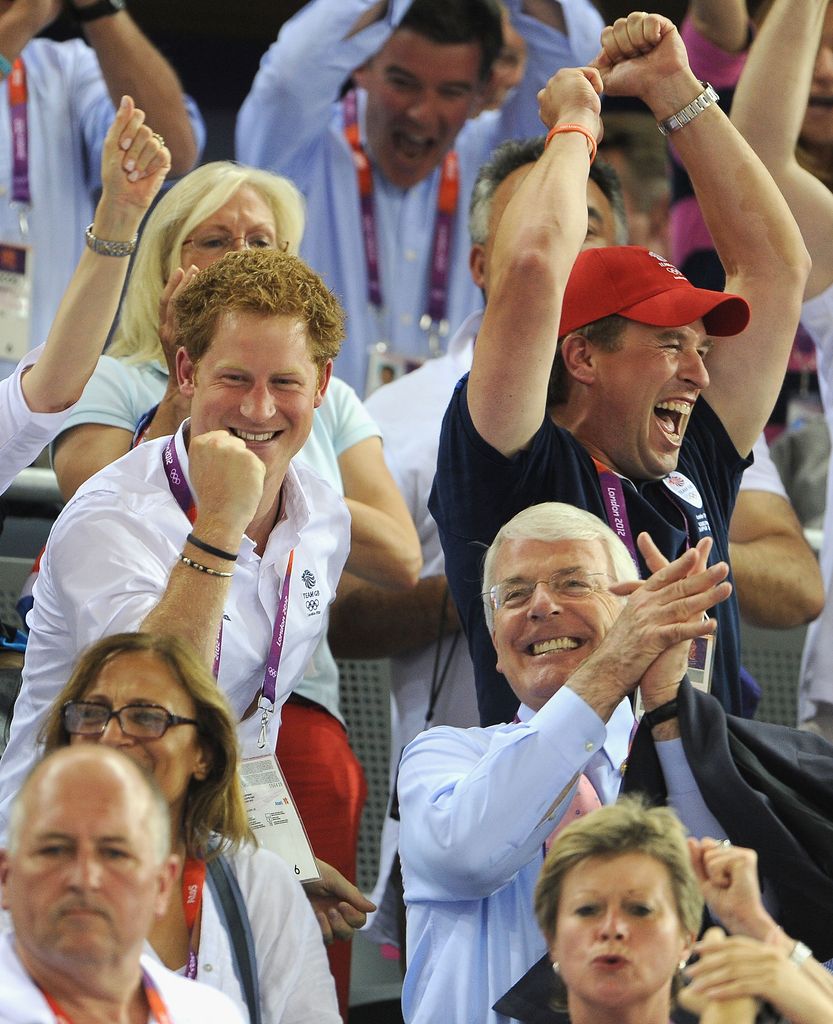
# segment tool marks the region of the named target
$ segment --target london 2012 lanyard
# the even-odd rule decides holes
[[[21,233],[25,235],[28,231],[27,213],[31,205],[31,195],[29,179],[29,163],[28,98],[25,65],[19,56],[14,62],[8,81],[8,96],[12,133],[12,179],[11,202],[18,212]]]
[[[185,861],[182,880],[182,895],[186,926],[188,931],[189,941],[188,961],[186,967],[186,977],[192,980],[197,979],[198,959],[197,954],[193,947],[193,931],[201,907],[203,890],[206,873],[206,862],[198,858],[188,857]]]
[[[147,971],[142,969],[142,983],[146,1000],[155,1021],[159,1024],[173,1024],[172,1018],[157,986]],[[42,989],[43,995],[54,1015],[56,1024],[74,1024],[71,1019],[48,992]]]
[[[454,222],[459,196],[459,164],[457,154],[451,150],[443,160],[437,203],[429,280],[427,308],[420,320],[420,327],[428,333],[432,354],[437,355],[440,351],[440,338],[449,333],[447,315],[451,249]],[[358,119],[356,90],[350,90],[343,99],[344,135],[353,153],[360,198],[361,224],[368,281],[368,300],[378,311],[384,306],[379,267],[379,248],[373,194],[373,174],[370,161],[361,142]]]
[[[289,602],[290,584],[294,555],[294,548],[289,552],[263,680],[258,700],[258,708],[261,712],[261,725],[257,747],[265,747],[269,718],[274,713],[276,700],[276,684],[284,641]],[[177,503],[193,525],[196,517],[196,506],[175,448],[175,437],[170,437],[163,450],[162,457],[163,467],[171,492]],[[223,625],[221,620],[215,645],[213,671],[216,679],[219,670],[222,647]]]

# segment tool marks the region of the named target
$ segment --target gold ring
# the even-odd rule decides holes
[[[151,137],[158,142],[161,147],[165,147],[165,141],[163,136],[159,133],[153,132]]]

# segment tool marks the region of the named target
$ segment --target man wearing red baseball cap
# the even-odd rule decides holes
[[[769,175],[715,103],[714,90],[694,77],[675,26],[663,16],[636,12],[602,31],[602,49],[591,68],[561,70],[539,95],[542,119],[550,130],[548,147],[506,208],[494,241],[490,294],[469,377],[458,385],[445,420],[430,508],[439,525],[449,583],[467,632],[480,694],[497,678],[492,646],[482,618],[479,578],[482,553],[502,524],[525,507],[544,501],[564,501],[583,507],[606,520],[627,545],[644,575],[635,538],[646,530],[669,559],[707,535],[714,537],[712,560],[728,560],[728,525],[742,469],[776,399],[798,318],[809,262],[797,225]],[[636,97],[648,104],[664,134],[673,134],[675,147],[690,176],[727,276],[726,294],[694,288],[663,256],[638,247],[602,248],[578,254],[587,228],[584,188],[601,130],[599,92]],[[736,603],[732,599],[713,611],[719,625],[713,650],[699,651],[701,678],[729,712],[741,713]],[[557,612],[535,632],[546,640],[517,652],[545,671],[585,638],[562,635]]]

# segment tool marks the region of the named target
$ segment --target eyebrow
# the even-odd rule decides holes
[[[419,83],[419,78],[406,69],[396,64],[391,64],[386,66],[384,70],[386,74],[397,74],[414,82]],[[464,79],[462,80],[446,80],[439,82],[437,88],[446,88],[450,86],[456,88],[464,90],[473,91],[474,85],[469,81]]]

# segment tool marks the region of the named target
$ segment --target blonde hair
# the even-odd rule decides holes
[[[269,172],[228,161],[219,161],[206,164],[187,174],[166,193],[148,217],[131,271],[113,343],[107,354],[133,364],[165,360],[159,337],[159,302],[166,283],[179,266],[182,245],[193,231],[227,202],[243,187],[249,187],[262,198],[273,214],[278,241],[287,242],[289,252],[297,253],[305,225],[305,207],[303,198],[291,180]]]
[[[65,702],[83,699],[93,686],[104,667],[125,653],[150,653],[166,665],[194,703],[199,738],[206,752],[210,767],[204,780],[192,779],[188,788],[182,826],[188,855],[206,857],[254,840],[249,825],[238,778],[239,748],[235,718],[226,698],[208,669],[190,646],[176,637],[143,633],[124,633],[109,636],[88,647],[79,656],[69,680],[55,699],[39,737],[47,753],[69,745],[71,737],[64,727],[62,711]],[[212,844],[213,837],[219,837],[221,843],[215,850]]]

